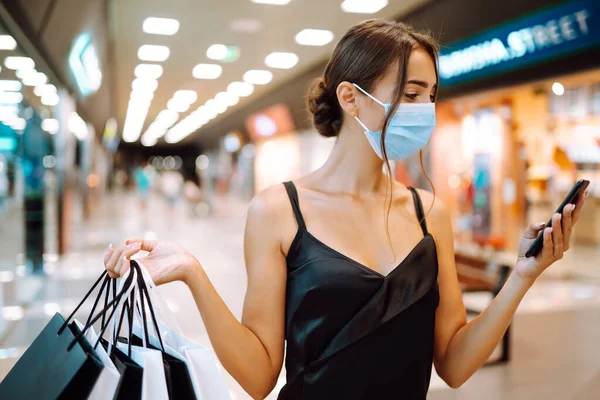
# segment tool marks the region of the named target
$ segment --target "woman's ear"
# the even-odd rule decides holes
[[[336,90],[337,99],[343,111],[348,114],[352,116],[357,116],[359,107],[357,100],[357,90],[354,85],[346,81],[339,84]]]

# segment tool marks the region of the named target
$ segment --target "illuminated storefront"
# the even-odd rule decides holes
[[[596,183],[589,189],[592,195],[582,217],[586,222],[579,225],[574,233],[578,243],[600,244],[600,210],[597,204],[600,193],[600,71],[589,65],[584,70],[566,74],[562,71],[550,78],[538,79],[536,68],[580,54],[600,51],[600,2],[584,0],[570,2],[535,12],[444,48],[440,60],[440,80],[442,87],[451,91],[466,85],[481,89],[440,101],[437,107],[438,125],[431,143],[431,174],[438,194],[454,213],[453,218],[458,240],[514,250],[522,230],[528,222],[546,220],[576,179],[586,178]],[[486,89],[500,86],[489,83],[519,69],[531,72],[523,82],[499,89]]]

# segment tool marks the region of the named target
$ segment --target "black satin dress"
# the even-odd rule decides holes
[[[318,240],[307,231],[299,206],[297,190],[292,182],[285,183],[299,227],[287,257],[286,319],[285,323],[287,383],[280,392],[278,400],[359,399],[426,399],[432,368],[435,314],[439,302],[437,253],[434,240],[427,230],[421,201],[417,192],[411,189],[424,237],[398,266],[385,276],[343,255]]]

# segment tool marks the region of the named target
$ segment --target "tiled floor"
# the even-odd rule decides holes
[[[222,198],[214,215],[202,219],[191,216],[191,209],[182,203],[171,216],[161,199],[154,197],[145,215],[139,211],[134,197],[123,195],[106,197],[99,205],[91,222],[74,226],[72,251],[56,263],[51,258],[46,266],[48,278],[24,276],[22,269],[0,271],[0,298],[2,310],[0,321],[0,380],[56,310],[68,315],[102,271],[102,252],[109,243],[118,244],[127,238],[142,236],[173,240],[185,245],[200,259],[217,289],[234,314],[240,318],[246,284],[242,250],[245,204]],[[451,389],[433,373],[429,398],[434,400],[459,399],[600,399],[600,287],[593,282],[540,280],[529,292],[520,307],[512,325],[513,339],[512,359],[508,364],[482,367],[461,389]],[[210,345],[205,329],[190,294],[182,284],[176,283],[159,288],[186,335],[203,344]],[[465,303],[472,308],[486,307],[487,297],[475,294],[465,297]],[[249,399],[236,382],[227,376],[233,399]],[[84,319],[90,309],[87,304],[78,316]],[[276,398],[277,389],[268,398]],[[278,387],[284,383],[283,374]],[[593,258],[586,265],[594,265]],[[6,248],[4,240],[0,246]]]

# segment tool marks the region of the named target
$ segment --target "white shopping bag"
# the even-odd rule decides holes
[[[231,400],[227,385],[217,366],[217,360],[213,350],[195,342],[185,337],[161,295],[155,290],[155,286],[149,274],[142,264],[138,261],[151,301],[155,308],[160,304],[175,326],[177,331],[170,328],[158,319],[158,324],[160,328],[160,335],[167,353],[185,362],[198,400]],[[155,335],[149,335],[150,343],[158,348],[159,342]],[[134,324],[134,332],[139,335],[142,331],[140,324]]]
[[[120,375],[104,348],[100,344],[94,349],[98,357],[103,364],[103,368],[87,400],[112,400],[117,390],[120,379]],[[98,339],[98,337],[93,327],[89,327],[84,334],[92,346],[94,346]],[[84,330],[84,325],[76,319],[74,321],[80,330]]]
[[[143,374],[141,400],[165,400],[169,398],[165,375],[162,355],[160,351],[137,346],[131,346],[131,358],[139,365],[143,368]],[[116,347],[125,353],[128,351],[128,345],[119,342]]]

